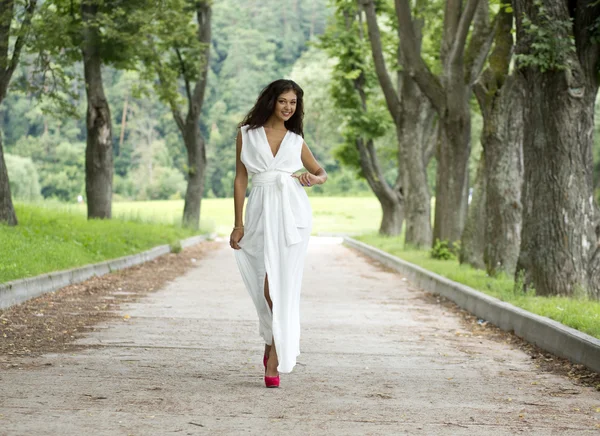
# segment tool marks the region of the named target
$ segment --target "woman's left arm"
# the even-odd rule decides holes
[[[327,178],[327,172],[321,167],[308,147],[306,143],[302,144],[301,159],[304,167],[309,171],[293,177],[297,177],[302,186],[309,186],[326,183]]]

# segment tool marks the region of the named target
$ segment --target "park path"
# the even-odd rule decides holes
[[[309,435],[583,435],[600,433],[600,392],[576,385],[563,376],[540,372],[527,354],[506,343],[469,334],[457,315],[414,288],[398,274],[386,271],[331,238],[313,238],[309,248],[302,298],[302,353],[294,373],[282,376],[282,389],[265,389],[262,380],[262,350],[254,309],[241,281],[230,249],[223,243],[186,274],[139,301],[122,307],[123,320],[107,322],[78,342],[97,346],[70,354],[45,354],[32,369],[0,371],[0,435]]]

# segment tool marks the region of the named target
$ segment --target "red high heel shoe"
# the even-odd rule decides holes
[[[278,388],[280,384],[280,377],[279,375],[274,377],[265,376],[264,378],[266,387],[269,388]]]

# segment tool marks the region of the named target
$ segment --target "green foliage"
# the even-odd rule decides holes
[[[515,56],[521,68],[527,67],[536,68],[542,72],[551,71],[559,71],[569,69],[568,61],[570,56],[575,53],[575,43],[572,28],[572,20],[559,20],[552,16],[543,4],[541,0],[535,0],[534,5],[538,8],[534,18],[524,15],[522,19],[524,32],[530,40],[529,43],[530,50],[525,53],[521,53]]]
[[[167,225],[130,222],[117,219],[109,220],[87,220],[84,213],[72,213],[32,205],[16,204],[16,212],[19,217],[19,226],[11,227],[0,225],[0,283],[17,279],[89,264],[136,253],[194,235],[195,232]]]
[[[85,144],[79,143],[63,142],[58,135],[47,134],[39,137],[25,136],[18,140],[14,147],[8,148],[13,153],[21,156],[30,158],[38,170],[42,195],[46,198],[54,198],[66,201],[75,201],[78,195],[84,195],[84,172]]]
[[[479,291],[539,315],[548,317],[583,332],[600,339],[600,302],[583,299],[572,299],[564,297],[544,297],[536,296],[531,292],[523,293],[515,283],[514,279],[503,274],[496,277],[490,277],[482,270],[475,269],[465,264],[461,265],[457,262],[433,259],[426,250],[416,250],[405,246],[402,238],[388,238],[373,234],[358,236],[359,240],[449,279],[471,287]]]
[[[456,241],[452,244],[445,240],[442,241],[438,239],[435,243],[433,247],[429,252],[430,256],[434,259],[443,260],[456,260],[458,254],[460,250],[460,242]]]
[[[343,142],[334,149],[335,156],[344,164],[359,171],[358,175],[362,176],[359,155],[357,149],[357,140],[375,140],[384,136],[392,129],[392,121],[387,110],[375,73],[369,42],[366,38],[367,30],[365,23],[357,19],[358,10],[356,2],[345,0],[337,0],[332,3],[336,9],[325,32],[319,39],[317,46],[328,53],[336,62],[332,71],[330,90],[330,96],[342,119],[341,130]],[[365,95],[361,98],[356,86],[362,87]],[[395,163],[393,158],[386,167]]]
[[[11,193],[14,199],[24,201],[34,201],[39,200],[41,196],[38,172],[31,158],[26,158],[5,153],[4,157],[8,171]]]

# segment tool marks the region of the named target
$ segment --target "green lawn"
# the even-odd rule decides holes
[[[201,233],[167,225],[125,221],[119,219],[111,220],[96,220],[88,221],[83,214],[60,210],[55,207],[42,207],[30,205],[16,204],[16,210],[20,225],[13,227],[0,225],[0,283],[17,279],[94,263],[140,252],[158,245],[169,244],[193,235]]]
[[[529,311],[555,320],[583,332],[600,339],[600,302],[583,299],[573,299],[562,297],[543,297],[522,293],[515,289],[513,277],[502,276],[497,278],[490,278],[484,271],[475,269],[467,265],[461,265],[455,260],[444,261],[431,258],[428,251],[405,248],[402,238],[386,238],[372,233],[355,238],[363,242],[376,247],[393,255],[457,282],[462,283],[475,289]]]

